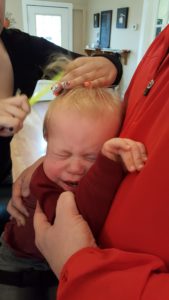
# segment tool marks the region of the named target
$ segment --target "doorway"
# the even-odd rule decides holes
[[[24,31],[25,31],[32,35],[43,37],[52,42],[62,47],[67,49],[72,50],[72,4],[68,3],[64,3],[45,1],[22,0],[23,20],[24,27]]]
[[[140,38],[138,54],[138,64],[146,51],[151,43],[158,34],[169,22],[169,1],[167,0],[143,0],[143,12],[141,26],[140,34]]]

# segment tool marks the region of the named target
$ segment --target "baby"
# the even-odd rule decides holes
[[[47,151],[45,156],[43,162],[35,171],[32,177],[30,187],[31,195],[23,200],[29,212],[29,217],[26,222],[26,225],[18,227],[14,219],[7,224],[3,236],[4,243],[14,251],[15,255],[29,259],[34,258],[40,259],[44,264],[42,255],[37,249],[34,242],[33,217],[37,199],[51,223],[54,219],[56,202],[60,194],[64,191],[71,191],[75,193],[82,179],[94,163],[100,151],[106,156],[111,159],[110,164],[114,168],[114,161],[119,161],[120,156],[128,171],[140,170],[143,166],[146,159],[144,148],[142,144],[128,139],[112,138],[117,136],[121,123],[122,108],[120,100],[108,89],[90,89],[79,87],[64,93],[59,96],[50,105],[44,121],[44,136],[47,141]],[[93,202],[87,203],[87,210],[84,215],[87,221],[92,219],[90,226],[96,238],[97,238],[109,209],[111,199],[107,202],[103,200],[97,204],[97,208]],[[121,175],[117,180],[117,186],[112,188],[116,190],[123,176],[124,170],[119,162],[115,166],[121,169]],[[83,205],[77,201],[77,206],[83,216]]]

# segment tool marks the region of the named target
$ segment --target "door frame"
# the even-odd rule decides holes
[[[143,0],[143,9],[141,22],[140,37],[138,51],[138,63],[139,63],[149,46],[154,39],[155,37],[156,22],[157,18],[159,3],[160,0]],[[150,13],[151,10],[151,15]]]
[[[28,21],[27,6],[46,6],[63,8],[67,8],[68,10],[68,25],[69,23],[68,30],[68,38],[69,36],[68,45],[68,49],[71,50],[72,50],[72,42],[73,38],[72,36],[73,32],[72,23],[73,25],[72,19],[72,15],[73,7],[72,3],[65,3],[46,1],[27,0],[22,0],[22,11],[23,27],[23,31],[29,33],[28,30]]]

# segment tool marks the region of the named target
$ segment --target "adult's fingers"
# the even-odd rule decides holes
[[[70,85],[67,85],[67,88],[71,88],[77,85],[82,85],[85,81],[89,82],[90,80],[91,86],[94,84],[94,86],[100,86],[100,82],[102,87],[103,86],[108,86],[113,83],[116,77],[117,73],[117,71],[115,67],[107,58],[101,57],[81,57],[76,59],[68,65],[67,71],[65,76],[63,77],[63,81],[68,81]],[[98,81],[100,78],[101,82]]]
[[[61,194],[58,200],[56,208],[56,216],[60,216],[60,215],[64,214],[68,217],[70,216],[79,215],[79,212],[76,205],[74,196],[72,192],[66,191]]]
[[[37,239],[36,238],[36,243],[39,245],[38,241],[41,240],[41,235],[43,232],[43,236],[44,234],[49,227],[51,226],[47,219],[46,215],[43,212],[40,206],[38,200],[37,202],[36,209],[35,211],[33,223],[34,223],[35,235]]]
[[[19,95],[9,98],[9,104],[13,105],[19,108],[20,108],[27,113],[31,112],[30,111],[30,105],[29,105],[27,96],[23,94],[24,95]]]
[[[21,129],[23,125],[22,121],[17,118],[16,118],[9,116],[0,116],[0,135],[3,136],[10,136],[17,132]]]
[[[13,203],[13,200],[10,199],[9,203],[8,201],[7,210],[8,212],[12,217],[13,218],[16,220],[17,224],[25,225],[25,221],[26,222],[24,214],[21,213],[22,209],[22,205],[19,205],[19,198],[18,201],[18,206],[20,206],[20,210],[17,210],[19,209],[15,207]]]
[[[12,217],[19,221],[24,225],[25,223],[25,217],[28,217],[29,215],[29,214],[26,208],[23,203],[22,194],[22,189],[23,179],[21,175],[13,184],[12,197],[9,202],[7,207],[7,211],[9,212]]]

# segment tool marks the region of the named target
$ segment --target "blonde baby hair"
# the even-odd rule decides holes
[[[78,111],[78,113],[84,116],[94,118],[102,118],[106,113],[110,115],[111,112],[113,118],[114,118],[118,128],[121,123],[121,102],[116,92],[114,92],[107,88],[88,88],[80,86],[69,90],[65,91],[50,103],[49,107],[45,116],[43,128],[43,133],[45,138],[47,139],[49,132],[49,127],[50,121],[56,109],[63,109],[71,112],[74,111]]]
[[[69,56],[53,55],[50,57],[50,61],[48,65],[46,66],[45,67],[43,71],[43,79],[52,79],[58,74],[62,72],[66,72],[66,69],[68,65],[68,63],[72,61]]]

